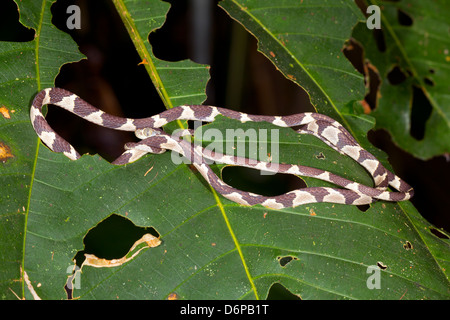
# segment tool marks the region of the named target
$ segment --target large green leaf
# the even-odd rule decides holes
[[[174,295],[181,299],[246,299],[265,298],[271,285],[277,281],[302,298],[348,298],[425,299],[443,299],[448,297],[448,283],[440,266],[443,261],[434,259],[426,242],[437,242],[431,233],[423,240],[416,225],[428,226],[409,204],[377,203],[364,213],[355,207],[327,204],[306,205],[294,209],[272,210],[258,206],[251,208],[243,207],[222,198],[216,199],[198,175],[189,170],[189,166],[173,164],[170,153],[147,156],[144,160],[123,167],[113,167],[97,156],[84,156],[75,163],[45,149],[37,166],[30,213],[28,218],[27,253],[25,267],[30,278],[41,285],[35,290],[41,298],[64,298],[63,287],[77,250],[83,249],[83,237],[88,230],[112,213],[125,216],[138,226],[153,226],[161,236],[162,244],[158,247],[143,251],[130,262],[114,268],[94,268],[83,265],[79,287],[73,295],[85,299],[165,299]],[[286,129],[280,133],[280,154],[285,155],[280,161],[298,159],[306,164],[317,163],[317,156],[321,154],[319,167],[330,169],[360,181],[367,181],[367,174],[351,160],[344,158],[313,137],[302,136],[300,140],[292,130]],[[386,269],[381,271],[381,290],[367,288],[368,268],[378,264]],[[224,131],[237,124],[226,121],[213,126]],[[414,214],[419,223],[410,221],[409,214]],[[253,128],[273,128],[265,124]],[[51,223],[59,228],[48,228]],[[153,169],[145,174],[150,165]]]
[[[30,2],[21,1],[21,22],[36,29],[38,38],[28,43],[0,43],[0,61],[12,61],[18,64],[0,64],[2,74],[0,104],[10,110],[11,118],[0,117],[0,138],[15,156],[0,164],[1,194],[1,298],[19,298],[66,299],[64,288],[74,266],[73,257],[84,248],[84,236],[98,224],[114,214],[125,217],[138,226],[155,228],[162,242],[159,246],[143,250],[127,262],[115,267],[95,268],[84,264],[73,294],[83,299],[162,299],[169,298],[192,299],[245,299],[266,298],[272,284],[281,283],[293,293],[307,299],[345,298],[356,299],[448,299],[450,295],[448,281],[449,240],[439,238],[429,232],[430,226],[409,203],[375,203],[363,213],[358,207],[322,203],[281,210],[270,210],[261,206],[243,207],[217,195],[189,165],[174,163],[170,152],[160,155],[149,155],[134,163],[124,166],[114,166],[98,156],[85,155],[75,162],[47,149],[38,140],[27,118],[32,96],[44,86],[51,86],[61,64],[81,58],[73,42],[63,33],[51,27],[49,9],[51,2],[32,1],[41,5],[37,10]],[[161,24],[168,8],[166,3],[155,1],[114,1],[153,82],[166,106],[201,102],[204,98],[204,88],[208,76],[206,68],[189,62],[169,63],[154,58],[146,35]],[[300,73],[293,75],[300,81],[306,73],[312,87],[305,87],[313,98],[332,106],[330,113],[335,115],[365,144],[365,133],[374,125],[372,118],[351,114],[351,104],[363,93],[362,84],[354,81],[356,73],[345,63],[333,69],[346,70],[353,76],[339,78],[339,85],[349,89],[342,95],[324,80],[322,71],[304,73],[297,61],[301,61],[301,53],[295,52],[293,67]],[[341,155],[313,137],[296,135],[290,128],[279,130],[279,155],[282,162],[309,165],[329,170],[364,183],[371,182],[367,173],[353,161]],[[246,130],[276,129],[268,124],[242,124],[226,119],[205,127],[225,134],[227,129],[240,127]],[[52,41],[58,44],[58,64],[52,53],[44,59],[37,59],[47,27],[53,29]],[[345,2],[344,8],[336,6],[336,17],[351,15],[345,27],[348,36],[358,14],[351,2]],[[7,60],[11,48],[17,48],[16,57],[27,48],[31,55],[20,61]],[[271,51],[280,59],[275,62],[283,72],[289,66],[277,45]],[[380,289],[368,289],[369,272],[379,272]],[[347,36],[340,35],[341,43],[333,46],[338,51]],[[306,183],[312,186],[320,183],[309,178]],[[282,19],[283,15],[271,14],[272,19]],[[24,12],[31,12],[33,19],[24,17]],[[301,25],[289,33],[301,32]],[[43,70],[50,70],[43,81]],[[66,38],[66,47],[59,46]]]
[[[4,245],[1,270],[2,296],[13,296],[13,292],[20,296],[24,295],[23,269],[26,253],[24,242],[28,231],[28,220],[36,171],[36,165],[40,160],[40,152],[45,152],[29,122],[29,107],[34,95],[41,89],[54,86],[54,80],[62,64],[83,58],[70,36],[56,28],[51,22],[50,8],[53,1],[22,1],[18,3],[21,23],[36,30],[35,40],[28,42],[2,42],[0,47],[1,71],[0,103],[10,117],[0,116],[0,124],[2,128],[0,134],[2,157],[4,151],[13,156],[3,159],[5,163],[1,165],[2,187],[1,200],[2,238]],[[208,78],[208,72],[205,66],[195,64],[189,61],[170,63],[156,59],[152,53],[147,39],[148,33],[163,23],[169,4],[158,1],[125,3],[121,1],[114,1],[124,21],[129,21],[133,15],[132,23],[125,24],[147,69],[165,104],[168,108],[178,104],[182,96],[185,103],[201,103],[205,98],[204,87]],[[141,15],[147,15],[144,20]]]
[[[161,26],[165,19],[165,15],[170,5],[161,1],[147,1],[113,0],[114,5],[123,21],[131,38],[154,85],[167,108],[183,104],[198,104],[204,101],[206,97],[204,90],[206,84],[208,72],[206,66],[197,64],[187,60],[169,63],[156,58],[152,52],[150,44],[147,40],[149,31]]]
[[[357,27],[353,35],[363,46],[366,59],[370,62],[377,72],[381,82],[377,96],[377,103],[376,108],[372,114],[377,120],[377,129],[383,128],[389,131],[394,142],[413,155],[422,159],[427,159],[450,152],[450,111],[449,84],[450,74],[449,70],[450,58],[448,46],[450,10],[448,1],[367,1],[381,7],[381,17],[383,36],[383,45],[378,45],[373,33],[363,23]],[[414,98],[414,87],[424,94],[425,101]],[[396,70],[403,75],[401,81],[391,82],[388,77],[394,78]],[[414,134],[414,127],[418,128],[419,133]],[[431,110],[427,111],[427,104]]]
[[[1,181],[0,208],[0,222],[1,226],[0,240],[2,244],[1,254],[0,283],[3,298],[8,297],[14,297],[12,291],[23,297],[23,284],[22,269],[24,254],[23,248],[26,231],[25,227],[29,211],[30,194],[34,179],[34,167],[38,142],[29,121],[29,107],[33,96],[40,88],[52,86],[62,64],[73,61],[77,61],[83,57],[78,51],[77,47],[68,35],[60,31],[50,23],[51,16],[50,9],[52,1],[21,1],[19,5],[20,13],[20,22],[36,30],[36,39],[29,42],[2,42],[0,46],[1,79],[0,92],[0,104],[10,116],[0,116],[0,138],[1,148],[12,155],[0,163]]]
[[[235,19],[258,38],[258,49],[288,78],[304,88],[308,93],[314,106],[318,112],[331,116],[345,125],[352,132],[352,126],[348,125],[346,116],[349,103],[360,100],[364,93],[364,85],[362,75],[358,73],[344,55],[342,49],[345,43],[350,37],[351,29],[357,21],[364,18],[359,10],[352,1],[333,1],[328,0],[312,1],[284,1],[256,0],[251,1],[237,0],[225,0],[219,4]]]

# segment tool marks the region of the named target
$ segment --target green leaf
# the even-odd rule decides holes
[[[263,1],[247,0],[224,0],[219,5],[234,19],[240,23],[258,39],[258,49],[289,79],[305,89],[308,93],[312,103],[318,112],[330,116],[344,125],[347,129],[364,148],[373,154],[388,168],[390,167],[385,154],[376,149],[367,139],[367,132],[375,125],[372,117],[362,114],[358,101],[363,100],[365,91],[363,78],[345,57],[342,50],[346,42],[350,38],[353,26],[364,17],[353,1],[346,0],[334,1],[327,0],[315,1],[279,1],[275,2],[268,0]]]
[[[332,1],[328,0],[312,1],[300,1],[240,0],[226,0],[219,3],[232,17],[242,24],[258,39],[258,48],[286,77],[304,88],[308,93],[314,106],[319,113],[327,114],[343,124],[351,131],[351,127],[347,125],[344,109],[349,102],[361,100],[364,94],[363,78],[345,57],[342,51],[344,45],[351,33],[351,29],[357,21],[363,19],[362,14],[352,1]]]
[[[35,29],[39,38],[27,43],[0,43],[0,61],[7,61],[9,52],[16,50],[16,59],[8,58],[14,65],[1,63],[0,101],[10,112],[11,118],[0,117],[0,138],[14,157],[0,164],[0,184],[7,187],[0,193],[1,287],[2,299],[24,298],[63,299],[67,297],[64,287],[75,268],[73,258],[82,263],[79,253],[85,249],[86,234],[110,216],[120,215],[140,227],[152,227],[160,236],[161,244],[138,252],[133,249],[125,256],[133,258],[115,267],[101,268],[82,266],[82,273],[75,273],[73,296],[85,299],[265,299],[274,283],[281,284],[294,294],[306,299],[449,299],[448,270],[449,240],[439,238],[429,231],[431,227],[409,203],[374,203],[364,213],[358,207],[321,203],[280,210],[270,210],[261,206],[243,207],[220,196],[187,164],[175,164],[172,152],[147,156],[131,165],[114,166],[98,156],[85,155],[75,162],[51,151],[40,143],[29,122],[28,113],[32,98],[44,83],[51,85],[61,65],[80,58],[75,44],[62,32],[51,33],[50,2],[21,1],[21,22]],[[114,1],[139,54],[166,107],[203,101],[206,82],[208,78],[207,69],[191,62],[170,63],[156,59],[146,39],[149,32],[161,24],[168,8],[166,3],[155,1]],[[345,77],[342,69],[356,75],[347,63],[334,61],[336,51],[331,51],[332,71],[341,80],[332,87],[321,72],[294,64],[295,78],[310,74],[308,91],[312,99],[332,106],[330,110],[349,127],[359,140],[366,140],[365,134],[374,124],[372,118],[361,115],[350,115],[353,103],[362,92],[361,78],[357,84],[353,75]],[[280,162],[309,165],[329,170],[364,183],[370,183],[370,178],[364,170],[350,159],[343,157],[314,137],[297,135],[290,129],[279,129]],[[223,135],[225,144],[236,142],[226,137],[226,130],[231,128],[279,130],[268,124],[241,123],[224,119],[204,128],[216,129]],[[57,54],[50,50],[48,59],[37,59],[35,53],[49,32],[53,44],[59,43]],[[351,15],[349,29],[359,13],[348,1],[344,6],[329,7],[338,18],[345,13]],[[282,64],[280,70],[290,66],[291,58],[280,53],[284,49],[269,42],[268,46]],[[369,289],[372,275],[379,276],[381,289]],[[347,91],[340,93],[334,86],[347,87]],[[123,231],[119,228],[114,236],[120,240]],[[309,185],[318,185],[318,181],[305,179]],[[62,51],[60,45],[67,38],[67,45]],[[20,52],[31,54],[21,59]],[[343,45],[335,42],[335,50]],[[222,166],[214,168],[220,174]],[[317,50],[324,58],[327,53]]]
[[[70,36],[62,32],[50,23],[51,16],[50,7],[53,1],[33,1],[19,1],[20,21],[27,26],[34,28],[36,32],[35,40],[28,42],[2,42],[0,46],[1,75],[0,80],[0,104],[8,113],[10,117],[0,116],[0,148],[11,152],[12,158],[5,159],[5,163],[0,163],[0,168],[2,191],[0,195],[0,222],[2,229],[0,240],[3,245],[2,249],[0,282],[2,297],[14,297],[13,292],[19,296],[23,296],[23,280],[22,269],[24,256],[23,245],[26,233],[26,226],[29,209],[30,193],[34,180],[34,166],[38,141],[29,121],[29,106],[35,93],[44,87],[53,86],[53,82],[62,64],[79,60],[83,58]]]
[[[153,55],[150,44],[147,40],[149,31],[159,27],[165,20],[165,13],[168,11],[170,4],[155,0],[149,1],[138,1],[112,0],[122,20],[150,77],[167,109],[183,104],[199,104],[206,99],[204,88],[206,85],[205,76],[207,73],[207,65],[200,65],[187,60],[176,62],[168,62],[158,59]]]
[[[144,160],[126,166],[112,167],[98,156],[83,156],[80,160],[73,162],[45,149],[37,166],[28,225],[26,269],[30,278],[41,285],[35,290],[42,299],[65,298],[62,289],[73,266],[71,260],[78,250],[83,250],[83,237],[87,231],[112,213],[127,217],[137,226],[155,227],[163,244],[155,248],[144,250],[132,260],[118,267],[110,268],[83,267],[80,276],[80,288],[74,291],[74,296],[84,299],[166,299],[174,294],[180,299],[246,299],[265,298],[271,285],[277,281],[302,298],[400,299],[445,299],[448,295],[448,283],[440,265],[448,254],[448,249],[429,232],[417,231],[417,225],[428,226],[412,207],[404,204],[376,203],[363,213],[357,207],[322,203],[281,210],[271,210],[259,206],[243,207],[222,198],[215,199],[199,175],[191,171],[188,166],[174,164],[171,153],[146,156]],[[303,136],[299,140],[295,133],[286,129],[280,136],[280,154],[288,159],[293,158],[305,163],[317,162],[317,154],[323,154],[320,167],[337,171],[357,180],[367,180],[367,174],[356,165],[313,137]],[[367,289],[368,267],[378,265],[387,268],[379,271],[383,290]],[[225,121],[209,126],[224,131],[238,124]],[[429,241],[436,246],[437,260],[433,257],[434,250],[429,249]],[[269,124],[252,128],[271,129]],[[282,258],[292,259],[283,265]],[[47,228],[53,223],[58,228]],[[411,222],[411,213],[417,221]]]
[[[377,121],[376,129],[385,129],[389,131],[394,142],[400,147],[420,159],[427,159],[450,152],[450,99],[448,95],[448,91],[450,56],[448,47],[449,11],[449,3],[445,1],[400,1],[396,2],[380,1],[369,1],[369,4],[379,5],[381,9],[382,34],[385,49],[381,51],[376,41],[372,30],[368,30],[365,24],[360,24],[355,30],[353,35],[363,46],[366,58],[375,69],[381,81],[376,108],[371,114]],[[392,83],[388,78],[393,75],[397,67],[402,76],[402,81]],[[414,97],[415,88],[423,93],[425,102]],[[400,23],[400,15],[406,16],[407,21]],[[415,129],[420,132],[414,134]]]
[[[40,160],[40,153],[48,151],[39,141],[29,121],[29,108],[34,95],[43,88],[54,86],[54,80],[63,64],[83,59],[76,45],[68,34],[60,31],[52,24],[50,8],[54,1],[33,1],[18,1],[21,23],[35,30],[36,34],[35,39],[29,42],[2,42],[0,46],[1,75],[0,104],[10,114],[10,118],[0,117],[0,139],[2,155],[4,150],[13,155],[1,167],[2,186],[6,187],[1,194],[0,208],[2,224],[7,232],[1,234],[5,250],[2,259],[2,274],[0,280],[3,297],[25,296],[25,288],[23,266],[25,262],[27,237],[29,212],[32,201],[31,193],[35,181],[36,167]],[[168,108],[178,104],[181,99],[187,103],[200,103],[206,98],[204,88],[208,79],[207,67],[187,61],[171,63],[156,59],[151,52],[147,39],[148,33],[163,23],[169,4],[158,1],[144,2],[140,1],[126,5],[118,0],[114,5],[120,5],[126,10],[118,12],[124,20],[132,15],[134,23],[126,26],[128,31],[134,35],[133,41],[159,93],[163,92],[163,101]]]

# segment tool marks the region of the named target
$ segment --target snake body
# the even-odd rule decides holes
[[[167,150],[175,151],[188,158],[206,180],[218,193],[235,202],[244,205],[253,205],[260,204],[268,208],[281,209],[309,203],[324,202],[354,205],[368,204],[378,199],[388,201],[401,201],[410,199],[413,195],[413,189],[400,178],[388,170],[371,154],[362,148],[353,137],[340,123],[329,117],[318,113],[301,113],[288,116],[274,116],[252,115],[214,106],[196,105],[186,105],[173,108],[151,117],[138,119],[124,118],[108,114],[96,108],[71,92],[58,88],[46,88],[36,95],[30,110],[30,116],[33,127],[40,139],[54,152],[61,152],[73,161],[80,158],[80,154],[51,128],[42,113],[42,107],[47,104],[57,105],[95,124],[112,129],[135,132],[141,142],[125,144],[125,152],[112,163],[118,165],[134,162],[147,153],[161,153]],[[166,134],[161,128],[173,120],[196,120],[211,123],[218,115],[241,121],[268,122],[281,127],[300,127],[296,131],[301,134],[309,134],[314,135],[339,152],[350,157],[366,169],[373,178],[375,187],[369,187],[344,178],[327,171],[310,167],[288,164],[273,164],[261,161],[249,161],[249,159],[221,154],[191,143],[179,136]],[[281,195],[268,197],[236,189],[223,182],[209,166],[205,159],[213,160],[222,163],[302,176],[312,177],[333,183],[342,188],[317,187],[294,190]],[[399,191],[387,191],[389,185]]]

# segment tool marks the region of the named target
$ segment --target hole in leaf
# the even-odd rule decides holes
[[[411,16],[404,11],[400,9],[398,9],[397,12],[397,18],[400,25],[407,26],[412,26],[413,22],[413,20]]]
[[[315,155],[316,158],[320,160],[325,159],[326,158],[324,154],[321,152],[318,153],[320,154]]]
[[[426,84],[430,86],[434,86],[434,81],[428,77],[424,77],[424,80],[425,84]]]
[[[11,0],[7,1],[0,1],[0,41],[25,42],[34,40],[35,34],[34,30],[26,27],[19,22],[19,13],[18,6]]]
[[[382,29],[376,29],[376,28],[372,30],[375,41],[379,51],[381,52],[385,52],[386,48],[386,42],[385,44],[384,34]],[[368,5],[366,1],[360,0],[355,0],[356,3],[359,8],[366,17],[368,17],[367,9]]]
[[[80,251],[75,255],[76,265],[80,268],[85,259],[84,253],[93,254],[100,258],[111,260],[114,259],[119,259],[126,255],[135,242],[141,238],[145,234],[149,233],[159,238],[159,235],[153,227],[139,227],[126,218],[116,214],[113,214],[99,223],[86,234],[83,240],[84,244],[84,250]]]
[[[380,269],[384,270],[387,269],[387,264],[386,266],[383,262],[379,261],[378,263],[377,261],[377,265]]]
[[[369,86],[369,91],[365,97],[365,100],[369,106],[371,110],[375,110],[377,105],[377,103],[378,93],[381,82],[378,69],[373,65],[371,63],[367,63],[366,65],[367,69],[366,68],[368,75],[365,76],[368,78]]]
[[[364,56],[363,49],[360,43],[354,40],[355,39],[350,39],[345,45],[343,49],[343,52],[346,58],[350,61],[357,71],[361,73],[362,74],[364,74],[364,63],[363,58]]]
[[[189,18],[186,14],[189,8],[189,1],[174,1],[170,2],[171,6],[166,16],[166,20],[160,28],[149,34],[148,41],[152,44],[153,52],[158,58],[168,61],[179,61],[187,58],[189,49],[187,44],[192,41],[191,36],[192,31],[189,22]],[[167,41],[167,39],[172,39],[172,41]]]
[[[386,45],[384,33],[382,30],[383,29],[373,29],[373,33],[377,47],[380,52],[385,52],[386,50]]]
[[[293,256],[278,256],[277,258],[279,263],[281,267],[285,267],[288,264],[293,260],[298,260],[298,258]]]
[[[289,290],[279,283],[274,283],[270,288],[268,293],[267,300],[301,300],[300,296],[295,295],[289,291]]]
[[[302,179],[296,176],[288,174],[277,174],[263,175],[260,170],[236,166],[227,166],[222,171],[222,177],[223,181],[233,187],[243,191],[251,192],[267,196],[277,196],[296,189],[305,188],[306,186]]]
[[[67,284],[64,286],[64,290],[66,291],[67,296],[67,300],[72,300],[73,298],[73,289],[70,289]]]
[[[410,132],[411,136],[418,140],[422,140],[424,138],[425,132],[426,123],[430,116],[432,111],[432,107],[429,101],[421,89],[417,87],[413,86],[413,96],[411,112],[411,123]]]
[[[358,205],[356,206],[360,211],[365,212],[370,208],[370,205],[368,204],[364,204],[366,205]]]
[[[387,78],[390,84],[394,85],[398,85],[405,81],[406,80],[406,76],[401,70],[399,66],[395,66],[395,67],[391,69],[387,75]]]
[[[87,58],[77,62],[68,63],[63,66],[55,81],[55,86],[64,88],[79,95],[83,99],[106,112],[118,116],[133,118],[147,117],[165,110],[163,104],[146,71],[145,66],[138,63],[142,62],[124,25],[112,2],[103,0],[97,1],[77,1],[80,7],[81,29],[68,29],[67,20],[71,14],[66,12],[68,7],[73,4],[74,0],[59,0],[53,2],[51,7],[52,21],[55,27],[64,32],[68,33],[77,44],[80,50]],[[108,161],[112,161],[122,154],[124,150],[123,146],[127,142],[136,141],[133,133],[124,131],[112,130],[90,123],[58,107],[49,107],[48,122],[55,131],[72,144],[74,148],[82,154],[86,153],[99,154]],[[151,110],[143,107],[143,101],[147,104],[152,106]]]
[[[403,246],[403,248],[407,250],[412,250],[413,248],[413,244],[412,246],[411,242],[407,241],[406,242]]]
[[[449,237],[444,233],[440,230],[435,228],[431,228],[429,229],[431,233],[441,239],[449,239]]]

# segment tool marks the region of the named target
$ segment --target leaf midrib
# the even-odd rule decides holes
[[[32,171],[30,177],[30,184],[28,196],[24,221],[23,241],[22,254],[21,268],[20,272],[21,276],[22,292],[22,297],[25,298],[25,282],[24,280],[25,264],[26,240],[28,227],[28,217],[30,212],[31,196],[33,188],[34,183],[37,164],[40,145],[40,139],[36,136],[36,149],[35,156],[32,167]],[[36,78],[37,88],[39,92],[41,89],[41,82],[40,71],[39,56],[41,29],[42,29],[44,14],[46,6],[46,1],[42,1],[39,23],[38,21],[38,29],[36,30],[35,45],[35,54]]]
[[[113,0],[114,5],[126,28],[141,59],[146,62],[144,65],[154,85],[167,108],[173,108],[173,105],[164,85],[154,64],[152,57],[147,49],[127,8],[123,1],[124,0]],[[222,203],[215,190],[210,186],[214,198],[219,208],[237,249],[247,276],[257,299],[259,299],[258,296],[257,291],[250,274],[241,249],[230,223]],[[182,129],[186,129],[179,119],[177,120],[178,126]]]

